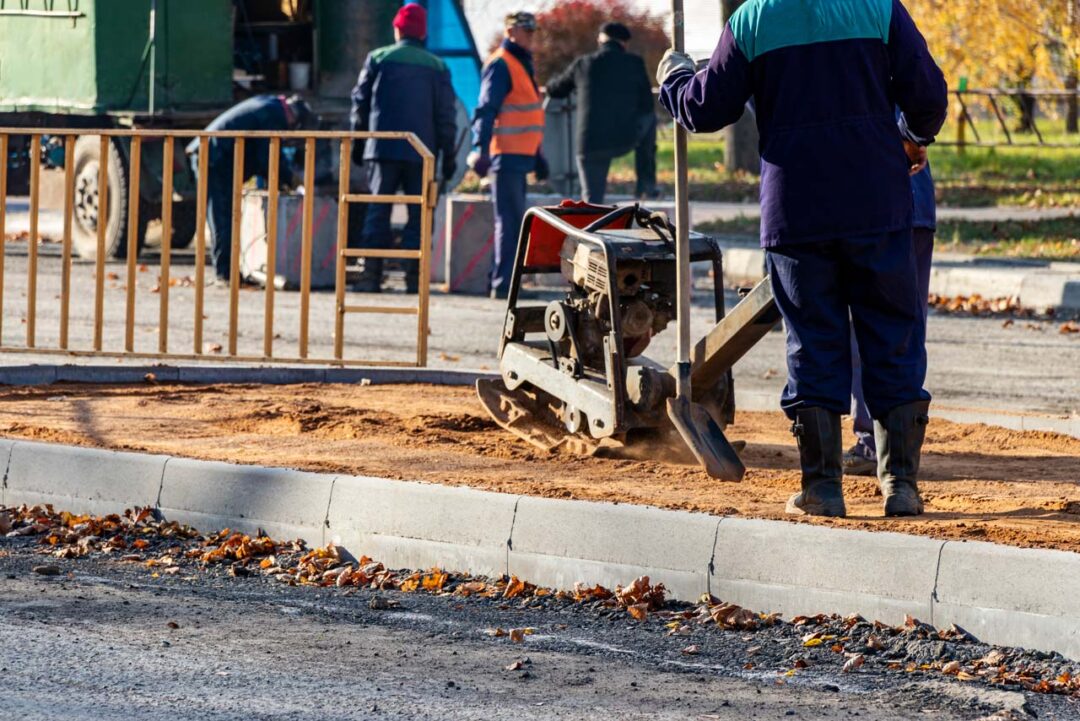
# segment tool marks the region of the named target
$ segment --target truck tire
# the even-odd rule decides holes
[[[188,247],[193,243],[196,230],[197,206],[195,201],[173,202],[173,226],[172,249],[183,249]]]
[[[96,259],[98,223],[100,215],[98,204],[98,176],[100,164],[100,136],[87,135],[78,137],[75,146],[75,199],[72,236],[73,249],[81,258]],[[104,253],[106,258],[125,258],[127,254],[127,238],[129,185],[126,155],[116,138],[110,142],[108,157],[108,216],[106,222]],[[140,213],[140,230],[144,230],[147,222],[144,213]],[[139,233],[139,249],[144,243],[144,232]]]

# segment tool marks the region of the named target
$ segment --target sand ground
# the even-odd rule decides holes
[[[383,386],[333,385],[262,386],[246,385],[186,386],[149,384],[113,386],[65,385],[0,389],[0,436],[191,457],[468,486],[507,493],[622,502],[757,518],[784,518],[784,501],[798,487],[797,452],[781,413],[743,412],[727,435],[749,442],[743,458],[749,470],[742,484],[717,483],[694,466],[677,462],[549,456],[530,447],[491,423],[470,388],[411,385]],[[843,520],[800,520],[845,527],[1080,551],[1080,439],[1040,432],[1019,432],[981,425],[958,424],[934,419],[929,428],[921,480],[928,513],[916,519],[883,519],[875,479],[845,479],[850,517]]]

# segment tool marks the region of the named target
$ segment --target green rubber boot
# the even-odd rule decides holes
[[[928,422],[929,401],[921,401],[900,406],[891,410],[880,420],[875,420],[875,437],[878,454],[878,475],[884,502],[884,514],[888,517],[915,516],[924,512],[924,505],[918,491],[917,482],[922,447]]]
[[[802,474],[802,490],[789,499],[786,509],[787,513],[796,515],[801,514],[832,517],[846,517],[846,508],[843,496],[842,481],[843,474],[842,459],[843,452],[840,414],[821,408],[806,408],[796,411],[796,419],[792,426],[792,434],[796,437],[799,449]]]

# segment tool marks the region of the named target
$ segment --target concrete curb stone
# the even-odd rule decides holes
[[[48,385],[56,382],[57,366],[46,366],[28,365],[26,366],[7,366],[0,368],[0,384],[16,386],[25,385]]]
[[[1024,308],[1070,311],[1080,310],[1080,274],[1072,265],[1016,262],[993,264],[976,258],[969,260],[949,260],[938,263],[931,269],[930,292],[942,296],[969,296],[977,294],[987,298],[1015,296]],[[753,285],[765,276],[765,250],[735,246],[724,246],[724,270],[725,282],[730,285]]]
[[[3,474],[0,478],[0,506],[6,506],[7,481],[10,464],[10,460],[11,452],[16,442],[11,439],[0,439],[0,465],[3,469]]]
[[[662,582],[674,598],[692,603],[709,590],[709,567],[718,519],[713,516],[624,504],[588,503],[531,497],[521,497],[510,540],[509,573],[534,583],[567,589],[579,581],[588,585],[599,584],[610,588],[627,584],[638,576],[648,575],[653,583]]]
[[[478,378],[487,377],[495,378],[498,374],[477,370],[457,370],[414,368],[307,368],[293,367],[212,365],[204,366],[160,366],[154,365],[122,366],[80,365],[51,365],[0,366],[0,385],[22,386],[31,385],[50,385],[58,382],[120,384],[145,382],[147,374],[152,374],[157,383],[221,384],[234,383],[295,384],[306,383],[360,383],[365,381],[375,384],[425,383],[443,385],[473,385]]]
[[[179,375],[179,369],[174,367],[136,366],[100,366],[60,365],[55,368],[55,383],[69,382],[80,383],[114,383],[118,384],[141,383],[147,382],[147,376],[152,374],[156,382],[165,383],[175,382]]]
[[[491,576],[510,574],[537,584],[570,589],[576,582],[625,585],[641,574],[666,585],[674,598],[692,602],[704,591],[755,610],[785,614],[858,613],[869,619],[899,624],[906,613],[942,628],[956,622],[984,641],[1054,651],[1080,658],[1080,554],[948,541],[883,532],[854,531],[776,521],[728,518],[630,505],[536,498],[385,479],[322,474],[17,441],[0,444],[0,463],[9,455],[3,501],[6,505],[49,503],[72,512],[115,513],[129,507],[159,504],[163,516],[212,532],[227,527],[251,533],[260,528],[279,538],[300,537],[314,545],[332,541],[356,556],[367,554],[395,568],[436,567]]]
[[[76,513],[108,514],[121,511],[126,508],[156,505],[167,456],[139,454],[25,441],[16,441],[10,451],[4,503],[11,506],[47,504]]]
[[[355,476],[340,476],[335,482],[327,520],[327,538],[356,556],[366,555],[393,567],[422,569],[436,566],[496,577],[505,574],[507,569],[507,545],[513,528],[517,497],[465,488]]]
[[[1080,658],[1080,554],[1060,551],[1016,548],[981,542],[947,542],[942,550],[935,595],[933,623],[941,628],[955,623],[980,638],[1003,644],[1056,650],[1074,659]]]
[[[933,617],[932,598],[938,557],[943,541],[887,532],[860,532],[803,524],[727,517],[720,522],[712,564],[712,586],[714,595],[761,612],[778,612],[787,617],[820,613],[861,614],[868,618],[898,625],[907,614],[926,621]]]
[[[159,507],[165,517],[212,533],[226,527],[252,535],[261,529],[273,537],[287,539],[301,538],[313,546],[323,546],[325,524],[334,476],[279,468],[251,466],[176,458],[170,458],[164,468]]]

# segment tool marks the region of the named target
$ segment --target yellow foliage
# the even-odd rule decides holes
[[[1076,0],[905,0],[905,4],[925,37],[933,55],[944,71],[951,87],[956,87],[960,77],[967,77],[971,87],[1025,86],[1035,80],[1039,86],[1062,87],[1068,75],[1077,73],[1080,68],[1080,9]]]

